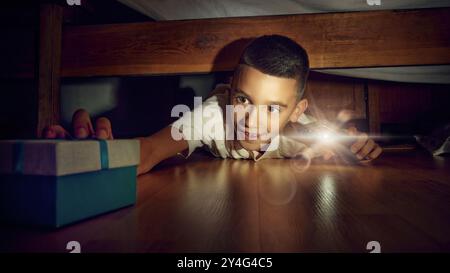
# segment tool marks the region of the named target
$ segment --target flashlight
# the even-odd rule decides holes
[[[318,122],[310,124],[306,125],[302,125],[298,130],[295,130],[295,134],[291,135],[294,138],[310,145],[317,144],[330,146],[342,140],[347,136],[341,128],[342,126],[334,124],[327,122]]]
[[[357,137],[348,135],[346,131],[343,129],[344,123],[340,122],[332,123],[325,121],[321,121],[301,126],[297,131],[296,129],[294,134],[288,134],[294,139],[306,144],[313,149],[321,150],[322,149],[331,149],[341,157],[345,161],[349,163],[355,163],[359,161],[355,155],[351,152],[350,148],[351,144],[357,141]]]

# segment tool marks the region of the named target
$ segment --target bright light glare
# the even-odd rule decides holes
[[[318,135],[320,142],[324,144],[329,144],[333,142],[334,141],[334,137],[333,136],[330,132],[326,131],[322,132],[321,131]]]

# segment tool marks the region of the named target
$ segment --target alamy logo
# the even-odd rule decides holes
[[[258,140],[264,143],[271,142],[270,148],[276,149],[278,144],[279,122],[279,113],[276,105],[244,105],[226,105],[224,110],[219,106],[203,105],[201,97],[194,97],[194,108],[191,112],[189,106],[180,104],[173,107],[170,116],[179,118],[172,126],[171,136],[175,140],[202,140],[206,139],[223,140]],[[263,150],[270,147],[262,143],[261,147]]]
[[[369,254],[370,253],[381,253],[381,246],[379,242],[377,241],[371,241],[367,243],[366,248],[368,250],[370,250]]]
[[[66,0],[66,3],[70,6],[75,6],[73,5],[80,6],[81,4],[81,0]]]
[[[381,4],[381,0],[366,0],[367,4],[370,6],[380,6]]]
[[[81,253],[81,244],[77,241],[69,241],[66,246],[66,249],[71,251],[68,253]]]

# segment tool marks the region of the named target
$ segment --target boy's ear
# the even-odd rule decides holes
[[[294,111],[292,113],[289,118],[290,122],[297,122],[300,116],[304,113],[308,106],[308,101],[307,99],[303,99],[299,101],[295,107]]]

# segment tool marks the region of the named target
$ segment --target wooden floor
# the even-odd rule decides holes
[[[420,152],[387,152],[373,166],[354,166],[316,163],[303,172],[290,160],[264,160],[257,163],[243,160],[221,160],[199,155],[185,164],[179,161],[164,164],[150,173],[138,178],[138,201],[136,205],[55,231],[7,227],[0,227],[0,251],[49,251],[66,252],[67,241],[75,240],[81,242],[81,252],[207,252],[211,251],[238,252],[368,252],[365,245],[370,241],[379,241],[382,252],[415,251],[450,251],[450,158],[435,158]]]

